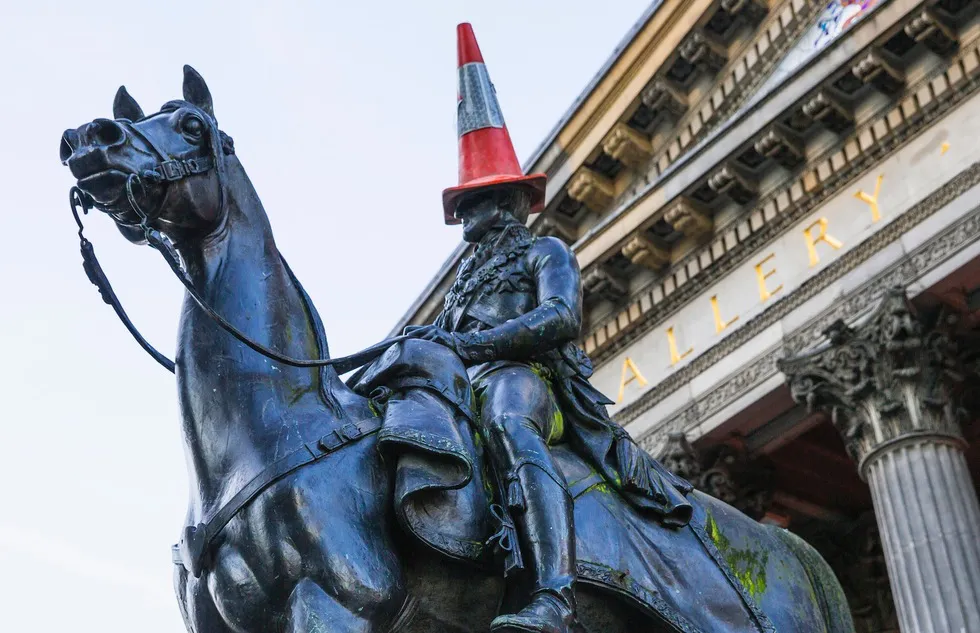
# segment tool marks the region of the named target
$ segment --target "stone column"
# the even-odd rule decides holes
[[[827,413],[844,438],[849,453],[856,462],[860,473],[870,487],[902,633],[969,633],[980,630],[980,507],[966,464],[957,403],[964,377],[953,338],[948,334],[952,318],[940,316],[937,324],[925,322],[899,288],[889,291],[876,311],[854,328],[839,321],[826,330],[827,341],[809,353],[781,361],[780,369],[787,375],[794,400]]]

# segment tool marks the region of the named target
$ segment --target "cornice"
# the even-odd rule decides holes
[[[770,17],[757,30],[753,39],[733,57],[730,63],[718,75],[713,85],[697,102],[691,103],[674,127],[671,135],[665,138],[655,147],[646,169],[636,174],[633,181],[616,200],[617,207],[637,196],[643,187],[661,176],[671,165],[680,160],[723,123],[727,121],[743,104],[756,95],[756,91],[768,78],[785,54],[814,22],[824,8],[826,3],[787,0],[774,8]]]
[[[850,75],[852,65],[872,49],[899,35],[905,23],[913,18],[912,12],[922,4],[913,0],[889,0],[876,9],[873,19],[863,20],[843,36],[831,43],[790,75],[776,90],[770,91],[715,129],[702,141],[681,156],[656,178],[650,179],[636,195],[619,205],[592,227],[575,243],[574,248],[583,268],[615,256],[623,236],[656,224],[661,217],[665,206],[678,197],[698,197],[704,194],[707,178],[724,163],[745,159],[744,155],[777,121],[795,116],[795,112],[827,89],[836,90],[833,84],[846,75]]]
[[[597,365],[606,361],[644,334],[667,320],[686,303],[723,277],[831,195],[853,181],[976,91],[979,68],[971,60],[979,59],[975,44],[960,51],[947,68],[939,68],[907,87],[906,95],[810,160],[805,168],[787,182],[763,196],[748,213],[717,229],[714,239],[673,264],[652,284],[636,291],[620,311],[604,319],[582,338],[582,345]]]
[[[676,47],[669,46],[670,41],[682,41],[711,17],[718,4],[717,0],[688,0],[684,2],[667,2],[635,38],[628,51],[621,56],[586,100],[580,109],[558,132],[554,142],[560,149],[559,153],[550,153],[558,162],[571,161],[575,163],[569,167],[563,166],[561,170],[571,175],[602,142],[603,138],[638,97],[642,86],[631,92],[629,100],[624,102],[620,99],[644,69],[649,73],[649,66],[655,64],[654,74],[659,71],[675,56]],[[533,169],[554,175],[549,183],[548,204],[556,199],[558,191],[567,184],[558,174],[560,165],[553,161],[535,163]],[[602,125],[611,118],[608,125]]]

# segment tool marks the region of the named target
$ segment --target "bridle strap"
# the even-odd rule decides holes
[[[135,173],[129,175],[125,187],[128,202],[140,220],[138,225],[143,231],[147,243],[160,253],[192,299],[217,325],[252,350],[274,361],[294,367],[305,368],[333,367],[340,375],[369,363],[393,345],[411,337],[407,335],[392,337],[349,356],[329,359],[298,359],[280,353],[253,340],[214,310],[199,292],[183,267],[174,245],[164,234],[150,226],[150,216],[139,206],[134,189],[135,184],[142,190],[142,178]],[[70,205],[77,225],[83,259],[83,266],[90,281],[98,288],[103,300],[113,308],[127,329],[144,350],[171,373],[175,373],[175,363],[157,350],[141,335],[122,307],[98,261],[91,242],[83,236],[84,227],[78,209],[85,215],[94,205],[90,196],[76,186],[70,191]],[[125,126],[144,140],[159,156],[160,162],[157,169],[144,171],[144,177],[170,182],[216,170],[219,178],[220,204],[223,210],[225,196],[220,157],[221,147],[217,127],[212,118],[208,117],[213,157],[172,158],[127,121]],[[280,254],[280,258],[288,272],[290,268]]]
[[[121,321],[140,346],[156,361],[171,373],[175,372],[175,366],[174,362],[161,353],[144,338],[132,322],[120,302],[102,268],[96,256],[92,243],[83,236],[84,227],[78,212],[79,207],[85,215],[91,207],[87,195],[76,186],[70,190],[70,201],[73,215],[78,226],[78,233],[83,261],[83,268],[89,280],[97,287],[104,302],[112,307]]]

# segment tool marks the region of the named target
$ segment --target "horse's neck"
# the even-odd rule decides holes
[[[349,391],[331,369],[320,370],[295,368],[272,361],[243,345],[209,318],[188,295],[182,314],[177,356],[178,387],[193,488],[198,500],[192,506],[207,514],[233,494],[263,467],[350,419],[363,416],[366,402]],[[209,305],[251,339],[286,355],[299,358],[327,357],[325,338],[318,334],[317,319],[286,268],[277,249],[263,208],[240,166],[235,163],[225,184],[227,216],[222,228],[202,243],[180,247],[191,278]]]

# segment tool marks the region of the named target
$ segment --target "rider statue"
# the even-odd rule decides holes
[[[581,327],[582,298],[579,269],[574,254],[564,242],[552,237],[535,237],[525,226],[529,214],[543,210],[546,175],[522,173],[470,24],[458,28],[460,185],[443,191],[446,224],[463,224],[463,240],[476,245],[472,255],[463,262],[445,300],[445,308],[432,325],[406,329],[411,336],[439,343],[453,350],[464,363],[476,397],[480,436],[495,472],[503,505],[518,533],[519,551],[530,587],[530,600],[518,613],[498,616],[491,625],[492,632],[564,633],[575,628],[575,553],[573,504],[567,483],[548,447],[562,441],[573,447],[632,505],[652,512],[665,526],[683,526],[690,520],[691,507],[684,497],[690,484],[670,473],[635,444],[627,433],[608,418],[604,405],[612,403],[588,383],[592,370],[588,357],[574,344]]]

